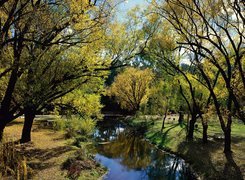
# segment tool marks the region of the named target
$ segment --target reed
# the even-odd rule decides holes
[[[9,139],[4,139],[0,144],[0,177],[1,179],[5,177],[12,178],[19,180],[27,180],[28,174],[27,162],[25,157],[21,155],[20,154],[17,149],[16,145],[14,141]]]

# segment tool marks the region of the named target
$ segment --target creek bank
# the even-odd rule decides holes
[[[153,144],[158,148],[180,157],[186,161],[194,171],[197,176],[201,179],[243,179],[245,176],[245,162],[244,153],[245,138],[242,132],[244,132],[245,129],[238,124],[233,123],[233,154],[228,157],[223,153],[223,141],[217,140],[216,142],[215,138],[217,134],[221,134],[220,129],[218,124],[210,124],[209,129],[209,141],[207,144],[203,144],[201,139],[202,135],[201,126],[200,124],[197,126],[201,128],[195,128],[195,139],[192,141],[187,141],[185,137],[186,137],[186,125],[184,124],[181,126],[173,121],[166,122],[166,126],[162,132],[160,132],[161,126],[161,120],[148,121],[148,122],[143,119],[135,118],[131,118],[129,122],[130,126],[135,127],[139,126],[147,122],[148,126],[147,130],[144,135],[144,138],[148,140],[152,144]]]

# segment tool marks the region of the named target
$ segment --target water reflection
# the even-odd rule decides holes
[[[113,125],[107,124],[100,125],[97,130],[95,134],[95,138],[98,142],[102,141],[103,142],[110,142],[105,144],[100,144],[96,146],[97,153],[95,159],[109,169],[109,172],[105,178],[105,179],[118,180],[133,180],[154,179],[158,180],[163,179],[188,179],[192,178],[190,173],[183,160],[179,158],[163,152],[155,148],[147,142],[131,131],[127,129],[122,124],[118,123]]]
[[[98,141],[106,142],[111,141],[117,138],[118,135],[125,130],[125,125],[119,122],[113,122],[113,124],[112,125],[110,121],[105,121],[104,123],[100,122],[99,124],[98,122],[98,126],[94,134],[94,138]]]

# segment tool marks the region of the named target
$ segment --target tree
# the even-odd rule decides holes
[[[5,92],[3,93],[0,111],[0,137],[1,139],[3,130],[7,123],[24,113],[28,119],[33,119],[35,112],[41,108],[45,107],[48,103],[74,90],[81,84],[87,82],[86,78],[79,82],[79,78],[97,74],[93,72],[94,68],[88,67],[88,64],[84,63],[82,58],[71,66],[68,61],[67,55],[82,49],[87,46],[87,50],[89,49],[87,45],[100,39],[104,35],[99,34],[103,31],[111,10],[107,3],[99,3],[95,5],[82,1],[59,1],[52,3],[48,1],[36,1],[34,5],[32,1],[25,1],[25,6],[20,10],[16,16],[20,18],[20,22],[14,22],[11,27],[13,37],[11,36],[4,39],[2,46],[4,45],[9,47],[9,52],[13,54],[14,59],[10,66],[5,66],[3,72],[10,68],[9,74],[5,73],[9,78]],[[17,92],[16,86],[20,87],[23,82],[26,91],[22,92],[25,97],[18,103],[13,95]],[[21,5],[15,4],[11,1],[5,3],[6,7],[11,9],[12,6],[22,7],[22,2],[15,1]],[[102,59],[98,59],[97,67],[101,68],[106,63],[106,59],[100,62],[98,62]],[[45,77],[42,82],[42,87],[37,83],[40,77]],[[69,88],[65,89],[64,85],[68,86],[69,83]],[[74,74],[72,74],[71,70],[74,70]],[[31,120],[26,121],[31,122]],[[31,123],[29,125],[31,128]]]
[[[122,73],[117,76],[114,82],[108,91],[109,96],[115,96],[116,99],[123,109],[126,109],[134,113],[138,110],[139,110],[141,104],[146,103],[148,97],[151,80],[153,79],[153,75],[151,71],[147,69],[142,70],[130,67],[131,68],[126,68]]]
[[[157,77],[160,79],[157,81],[155,81],[151,88],[148,101],[147,104],[147,114],[159,115],[162,116],[162,122],[161,133],[165,127],[165,121],[168,114],[170,110],[173,111],[178,110],[178,105],[183,103],[178,99],[179,94],[178,91],[179,91],[178,87],[175,82],[173,77],[166,77],[166,75],[164,80],[162,80],[162,77]]]
[[[131,66],[133,63],[135,67],[137,67],[136,63],[138,58],[144,50],[157,28],[157,22],[149,24],[148,21],[142,18],[143,14],[137,7],[129,11],[127,15],[126,20],[122,22],[114,21],[110,24],[107,32],[107,36],[106,41],[107,41],[105,51],[104,53],[111,57],[112,61],[110,67],[111,72],[106,82],[107,85],[111,85],[113,81],[115,76],[121,71],[120,67]]]
[[[60,51],[54,48],[54,52],[50,51],[48,55],[43,55],[40,59],[36,59],[28,71],[22,75],[22,78],[18,82],[16,88],[16,92],[20,98],[19,99],[20,109],[23,109],[26,117],[29,117],[28,114],[33,113],[32,118],[26,119],[23,131],[23,136],[28,138],[22,138],[22,142],[30,141],[30,130],[35,114],[43,109],[48,105],[60,98],[71,93],[77,89],[84,89],[85,86],[96,82],[100,87],[103,79],[108,74],[104,70],[109,67],[110,59],[100,56],[100,54],[103,49],[103,42],[96,40],[81,48],[75,47]],[[93,92],[92,85],[90,91]],[[34,58],[39,56],[35,54]],[[25,130],[26,126],[30,127]],[[35,52],[34,50],[29,53]]]
[[[105,26],[104,21],[107,20],[106,14],[102,14],[106,17],[99,18],[93,23],[94,19],[91,20],[92,29],[85,24],[80,24],[79,28],[88,28],[88,30],[83,33],[77,35],[77,37],[86,39],[82,47],[69,47],[71,46],[60,48],[59,46],[49,50],[47,56],[45,52],[38,47],[35,49],[30,48],[29,55],[35,62],[30,68],[31,75],[27,75],[23,86],[23,81],[20,82],[20,86],[27,87],[22,92],[18,89],[18,93],[26,95],[21,99],[25,99],[24,102],[29,108],[32,107],[32,112],[40,112],[43,108],[57,99],[67,94],[71,94],[74,90],[79,89],[97,78],[103,83],[103,78],[107,76],[107,71],[116,68],[123,66],[137,54],[144,46],[146,40],[140,43],[139,40],[142,39],[142,35],[135,30],[129,32],[125,28],[131,26],[123,24],[121,25],[108,22]],[[28,137],[26,138],[22,138],[22,142],[31,141],[30,133],[31,128],[24,129],[28,126],[31,126],[35,116],[32,116],[32,118],[25,122],[22,137]],[[78,111],[80,108],[69,107],[77,113],[82,114]],[[126,41],[130,34],[131,43]],[[25,98],[27,95],[32,98],[29,101]],[[118,34],[122,35],[118,39]],[[37,57],[42,57],[39,59],[35,58]],[[53,74],[53,72],[59,72],[58,73]],[[66,58],[66,61],[61,61]]]
[[[239,76],[242,82],[242,88],[245,89],[244,69],[242,63],[245,52],[243,47],[244,41],[244,8],[241,8],[245,3],[236,0],[231,2],[223,0],[211,1],[189,0],[191,1],[175,0],[170,0],[165,2],[160,2],[154,1],[155,12],[168,21],[179,35],[177,42],[181,48],[183,48],[192,55],[191,62],[196,66],[200,73],[200,83],[209,90],[211,96],[214,103],[220,124],[225,136],[225,143],[224,152],[227,153],[231,152],[231,132],[232,116],[237,115],[241,120],[245,121],[243,107],[236,94],[237,88],[234,83],[234,77]],[[216,74],[220,74],[225,84],[225,87],[228,94],[226,101],[226,105],[222,107],[217,94],[214,90],[215,78],[211,78],[208,71],[208,67],[203,66],[205,61],[206,61],[216,69]],[[235,111],[233,114],[232,107],[235,106]]]
[[[207,143],[207,123],[203,120],[202,115],[204,108],[208,106],[210,102],[210,98],[208,98],[207,91],[201,87],[197,77],[201,77],[200,76],[195,64],[191,63],[190,65],[184,64],[183,60],[188,58],[184,52],[178,51],[178,47],[175,41],[178,40],[178,35],[174,33],[171,24],[164,20],[160,23],[159,28],[150,41],[142,56],[142,58],[149,62],[154,70],[158,77],[163,78],[167,84],[171,78],[171,83],[175,83],[175,86],[179,89],[177,94],[179,94],[178,102],[175,103],[179,107],[175,110],[179,112],[179,124],[183,121],[184,112],[188,112],[188,117],[190,113],[191,115],[191,120],[188,118],[187,135],[188,140],[193,140],[194,130],[195,124],[198,118],[201,118],[203,127],[203,142]]]

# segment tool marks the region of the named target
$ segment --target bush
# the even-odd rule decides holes
[[[55,119],[55,123],[54,124],[53,129],[58,131],[63,130],[65,130],[66,126],[66,119],[64,118],[59,117]]]
[[[27,172],[28,174],[26,158],[22,156],[19,154],[18,153],[16,149],[15,144],[13,141],[9,141],[5,140],[1,143],[0,144],[0,179],[2,179],[4,177],[9,177],[15,179],[27,179]]]
[[[65,119],[58,119],[56,122],[55,129],[64,130],[66,131],[66,134],[67,138],[77,137],[78,135],[81,136],[88,136],[92,135],[93,132],[95,128],[96,122],[97,121],[90,119],[92,118],[86,118],[86,119],[76,116],[72,116],[72,117]]]

